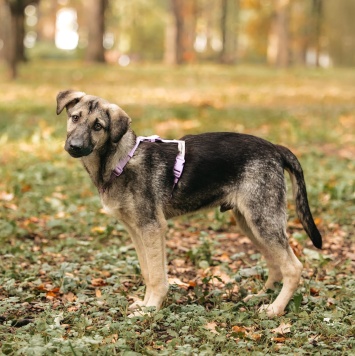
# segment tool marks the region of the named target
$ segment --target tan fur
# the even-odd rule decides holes
[[[298,210],[312,234],[318,233],[309,210],[302,173],[296,157],[281,146],[277,147],[266,141],[248,135],[223,133],[214,133],[185,137],[187,160],[182,177],[172,195],[173,180],[174,148],[155,144],[139,147],[120,177],[114,177],[112,173],[118,162],[130,152],[135,143],[136,136],[130,127],[131,120],[121,108],[100,98],[73,91],[65,91],[57,95],[57,114],[66,108],[68,116],[66,150],[74,157],[80,159],[98,190],[102,204],[105,210],[124,224],[131,237],[136,250],[146,287],[144,300],[133,303],[129,308],[139,314],[144,306],[160,309],[168,291],[167,267],[165,246],[166,218],[208,207],[221,206],[221,211],[232,210],[240,227],[265,257],[270,274],[258,296],[275,287],[275,283],[283,281],[281,292],[272,304],[263,306],[261,310],[272,316],[281,314],[297,288],[301,276],[302,266],[288,244],[286,232],[286,190],[283,171],[285,167],[290,172]],[[320,235],[312,240],[321,245]],[[219,165],[218,175],[214,168]],[[207,144],[203,139],[211,139]]]

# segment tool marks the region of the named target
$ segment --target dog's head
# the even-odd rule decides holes
[[[95,96],[87,95],[83,92],[68,90],[57,93],[57,116],[66,108],[68,117],[67,130],[67,137],[65,145],[65,150],[72,156],[76,158],[86,156],[90,154],[95,150],[99,150],[104,148],[109,144],[117,144],[129,128],[131,120],[125,112],[121,108],[114,104],[110,104],[105,100]]]

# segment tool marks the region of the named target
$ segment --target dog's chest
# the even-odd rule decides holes
[[[122,208],[121,204],[117,201],[115,202],[103,197],[101,197],[101,201],[103,209],[106,213],[112,216],[119,218],[120,213],[119,213]]]
[[[108,214],[122,221],[127,219],[127,213],[129,216],[132,212],[133,208],[133,204],[130,204],[131,198],[123,194],[121,195],[117,195],[122,199],[116,198],[118,197],[114,198],[110,196],[104,196],[106,195],[101,196],[101,203],[104,211]]]
[[[105,204],[105,203],[102,202],[102,205],[103,209],[105,212],[106,213],[110,215],[115,215],[114,212],[114,211],[110,206]]]

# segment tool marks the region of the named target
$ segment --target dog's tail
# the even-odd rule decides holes
[[[284,168],[287,170],[290,175],[292,184],[294,198],[296,203],[296,211],[299,218],[306,232],[312,241],[314,246],[320,249],[322,248],[322,238],[320,233],[314,221],[310,210],[308,201],[307,196],[306,186],[301,166],[298,160],[294,154],[288,149],[284,146],[276,145],[277,149],[280,153],[283,159]]]

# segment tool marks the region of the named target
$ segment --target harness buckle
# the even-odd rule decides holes
[[[118,165],[117,165],[113,171],[112,173],[116,176],[117,176],[117,177],[121,175],[123,171],[123,167],[122,167]]]
[[[183,169],[185,161],[184,157],[180,152],[176,157],[174,168],[174,174],[176,182],[174,183],[177,183],[177,181],[181,176]]]

